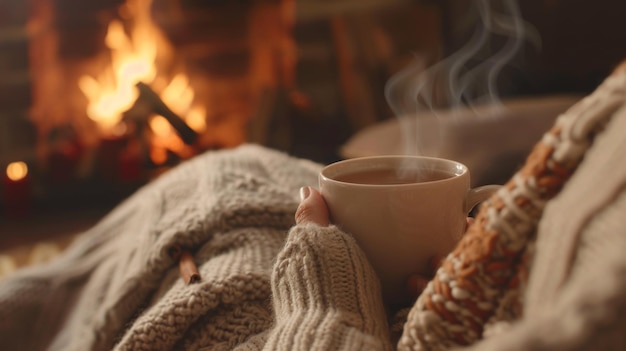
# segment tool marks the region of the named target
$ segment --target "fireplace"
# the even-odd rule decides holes
[[[255,13],[273,6],[276,11],[280,3],[226,2],[177,2],[158,0],[105,0],[86,3],[74,0],[35,0],[30,25],[32,32],[31,51],[33,103],[30,110],[31,120],[37,125],[40,155],[54,153],[54,142],[76,135],[79,143],[88,149],[100,143],[130,136],[132,140],[138,140],[144,156],[142,161],[157,166],[190,157],[196,153],[211,148],[232,147],[244,141],[245,126],[253,104],[250,62],[254,50],[249,41],[250,27]],[[126,145],[130,150],[137,146]]]
[[[0,164],[3,170],[26,164],[26,175],[30,180],[27,197],[42,200],[44,206],[55,207],[62,203],[81,203],[80,199],[111,197],[115,201],[179,162],[206,150],[233,147],[246,141],[249,126],[264,88],[280,85],[281,53],[289,44],[285,24],[288,20],[290,1],[177,1],[155,0],[33,0],[29,2],[13,1],[0,5],[0,47],[4,56],[0,61],[0,89]],[[9,199],[4,195],[0,203],[10,210]],[[3,188],[10,189],[16,180],[7,179]]]
[[[234,147],[245,142],[257,143],[321,162],[335,161],[339,145],[356,130],[391,116],[382,93],[386,80],[418,52],[433,62],[439,58],[438,15],[436,7],[403,0],[342,1],[340,7],[320,1],[270,0],[197,1],[193,0],[32,0],[3,2],[0,6],[0,75],[7,78],[0,80],[0,170],[5,180],[0,188],[0,206],[7,211],[18,207],[15,198],[31,198],[30,206],[45,210],[85,206],[85,202],[112,205],[147,182],[182,161],[208,150]],[[9,179],[6,173],[9,167],[21,177]],[[21,190],[13,194],[16,182]]]

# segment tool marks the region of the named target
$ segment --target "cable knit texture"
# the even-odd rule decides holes
[[[378,280],[354,240],[334,227],[294,226],[294,212],[299,202],[298,188],[315,184],[320,165],[257,146],[245,145],[234,149],[204,154],[172,170],[139,191],[86,233],[66,252],[50,265],[20,271],[0,283],[0,336],[4,350],[188,350],[209,349],[274,350],[311,349],[382,350],[391,349]],[[177,246],[193,252],[201,277],[200,283],[186,285],[179,276],[176,260],[167,253]]]
[[[524,167],[504,189],[486,203],[473,226],[414,305],[395,316],[392,330],[403,334],[394,346],[376,275],[353,238],[336,227],[293,223],[300,186],[316,184],[320,165],[254,145],[202,154],[170,171],[138,191],[82,236],[66,251],[49,264],[20,270],[0,282],[0,339],[3,350],[381,350],[439,350],[464,347],[469,350],[620,350],[626,348],[626,234],[623,215],[626,210],[626,138],[626,74],[611,76],[596,92],[569,110],[539,144]],[[192,252],[202,280],[188,286],[181,280],[174,248]],[[514,323],[501,323],[513,317]]]
[[[575,105],[559,117],[554,125],[535,146],[524,165],[503,188],[482,205],[475,221],[452,253],[448,256],[409,313],[398,348],[402,350],[443,350],[472,344],[485,336],[484,330],[488,323],[496,323],[504,305],[516,305],[506,298],[517,297],[520,305],[525,294],[517,294],[527,277],[527,266],[535,247],[537,224],[557,222],[551,229],[554,233],[546,241],[543,236],[536,247],[543,254],[548,247],[559,254],[552,256],[538,255],[531,271],[526,310],[533,311],[537,299],[550,301],[548,294],[556,294],[558,286],[568,279],[574,260],[564,259],[563,253],[572,253],[581,243],[573,233],[579,232],[585,221],[598,214],[601,204],[615,196],[626,179],[626,170],[617,159],[614,148],[620,148],[620,156],[624,153],[623,129],[626,95],[626,73],[611,75],[595,92]],[[547,204],[567,195],[575,199],[559,212],[543,212]],[[560,193],[572,176],[580,173],[587,174],[586,179],[572,190],[571,185],[565,195]],[[619,244],[619,237],[624,237],[624,230],[613,238],[612,244]],[[594,267],[595,262],[584,262],[584,266]],[[551,305],[540,304],[543,309],[550,309]],[[533,285],[537,279],[543,279],[540,285]],[[588,168],[587,163],[594,163],[596,167]],[[577,170],[581,162],[585,171]],[[599,171],[605,167],[607,176]],[[573,308],[584,307],[568,305]]]

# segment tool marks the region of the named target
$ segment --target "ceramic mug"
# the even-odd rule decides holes
[[[445,256],[454,248],[465,230],[467,217],[472,208],[489,197],[499,186],[493,184],[470,189],[470,172],[466,166],[456,161],[438,158],[415,156],[375,156],[349,159],[330,164],[324,167],[319,174],[319,189],[328,206],[331,222],[355,238],[379,277],[383,298],[389,304],[409,302],[406,286],[407,278],[414,273],[429,274],[429,259],[435,256]]]

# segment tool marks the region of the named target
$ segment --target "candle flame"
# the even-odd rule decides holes
[[[18,181],[23,179],[27,176],[28,172],[28,167],[25,162],[19,161],[17,162],[13,162],[8,165],[6,169],[6,174],[9,179],[13,181]]]

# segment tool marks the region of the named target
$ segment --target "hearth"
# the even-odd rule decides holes
[[[170,167],[205,150],[233,147],[246,141],[247,129],[262,87],[279,84],[273,72],[254,66],[255,61],[267,60],[267,42],[280,40],[287,33],[281,25],[288,1],[228,1],[102,0],[89,1],[69,0],[33,0],[29,2],[9,2],[0,6],[0,47],[4,56],[0,61],[0,74],[7,78],[0,80],[0,163],[3,173],[14,162],[26,167],[29,180],[27,196],[40,205],[56,207],[64,203],[82,204],[88,199],[116,201]],[[15,180],[8,180],[3,186],[2,194],[10,194]],[[12,205],[4,195],[0,203],[9,210]],[[266,36],[254,42],[249,39],[259,33]]]
[[[346,0],[336,4],[315,0],[92,0],[31,0],[27,2],[11,1],[0,4],[0,119],[0,171],[6,180],[0,189],[0,208],[9,209],[16,204],[7,196],[16,182],[27,182],[20,189],[29,200],[25,208],[49,210],[83,207],[87,204],[111,206],[147,182],[182,161],[208,150],[234,147],[245,142],[257,143],[321,162],[335,161],[340,144],[357,130],[391,115],[382,93],[386,79],[418,53],[432,62],[438,60],[439,47],[437,7],[407,0]],[[15,180],[6,178],[7,167],[25,166],[23,178]]]

